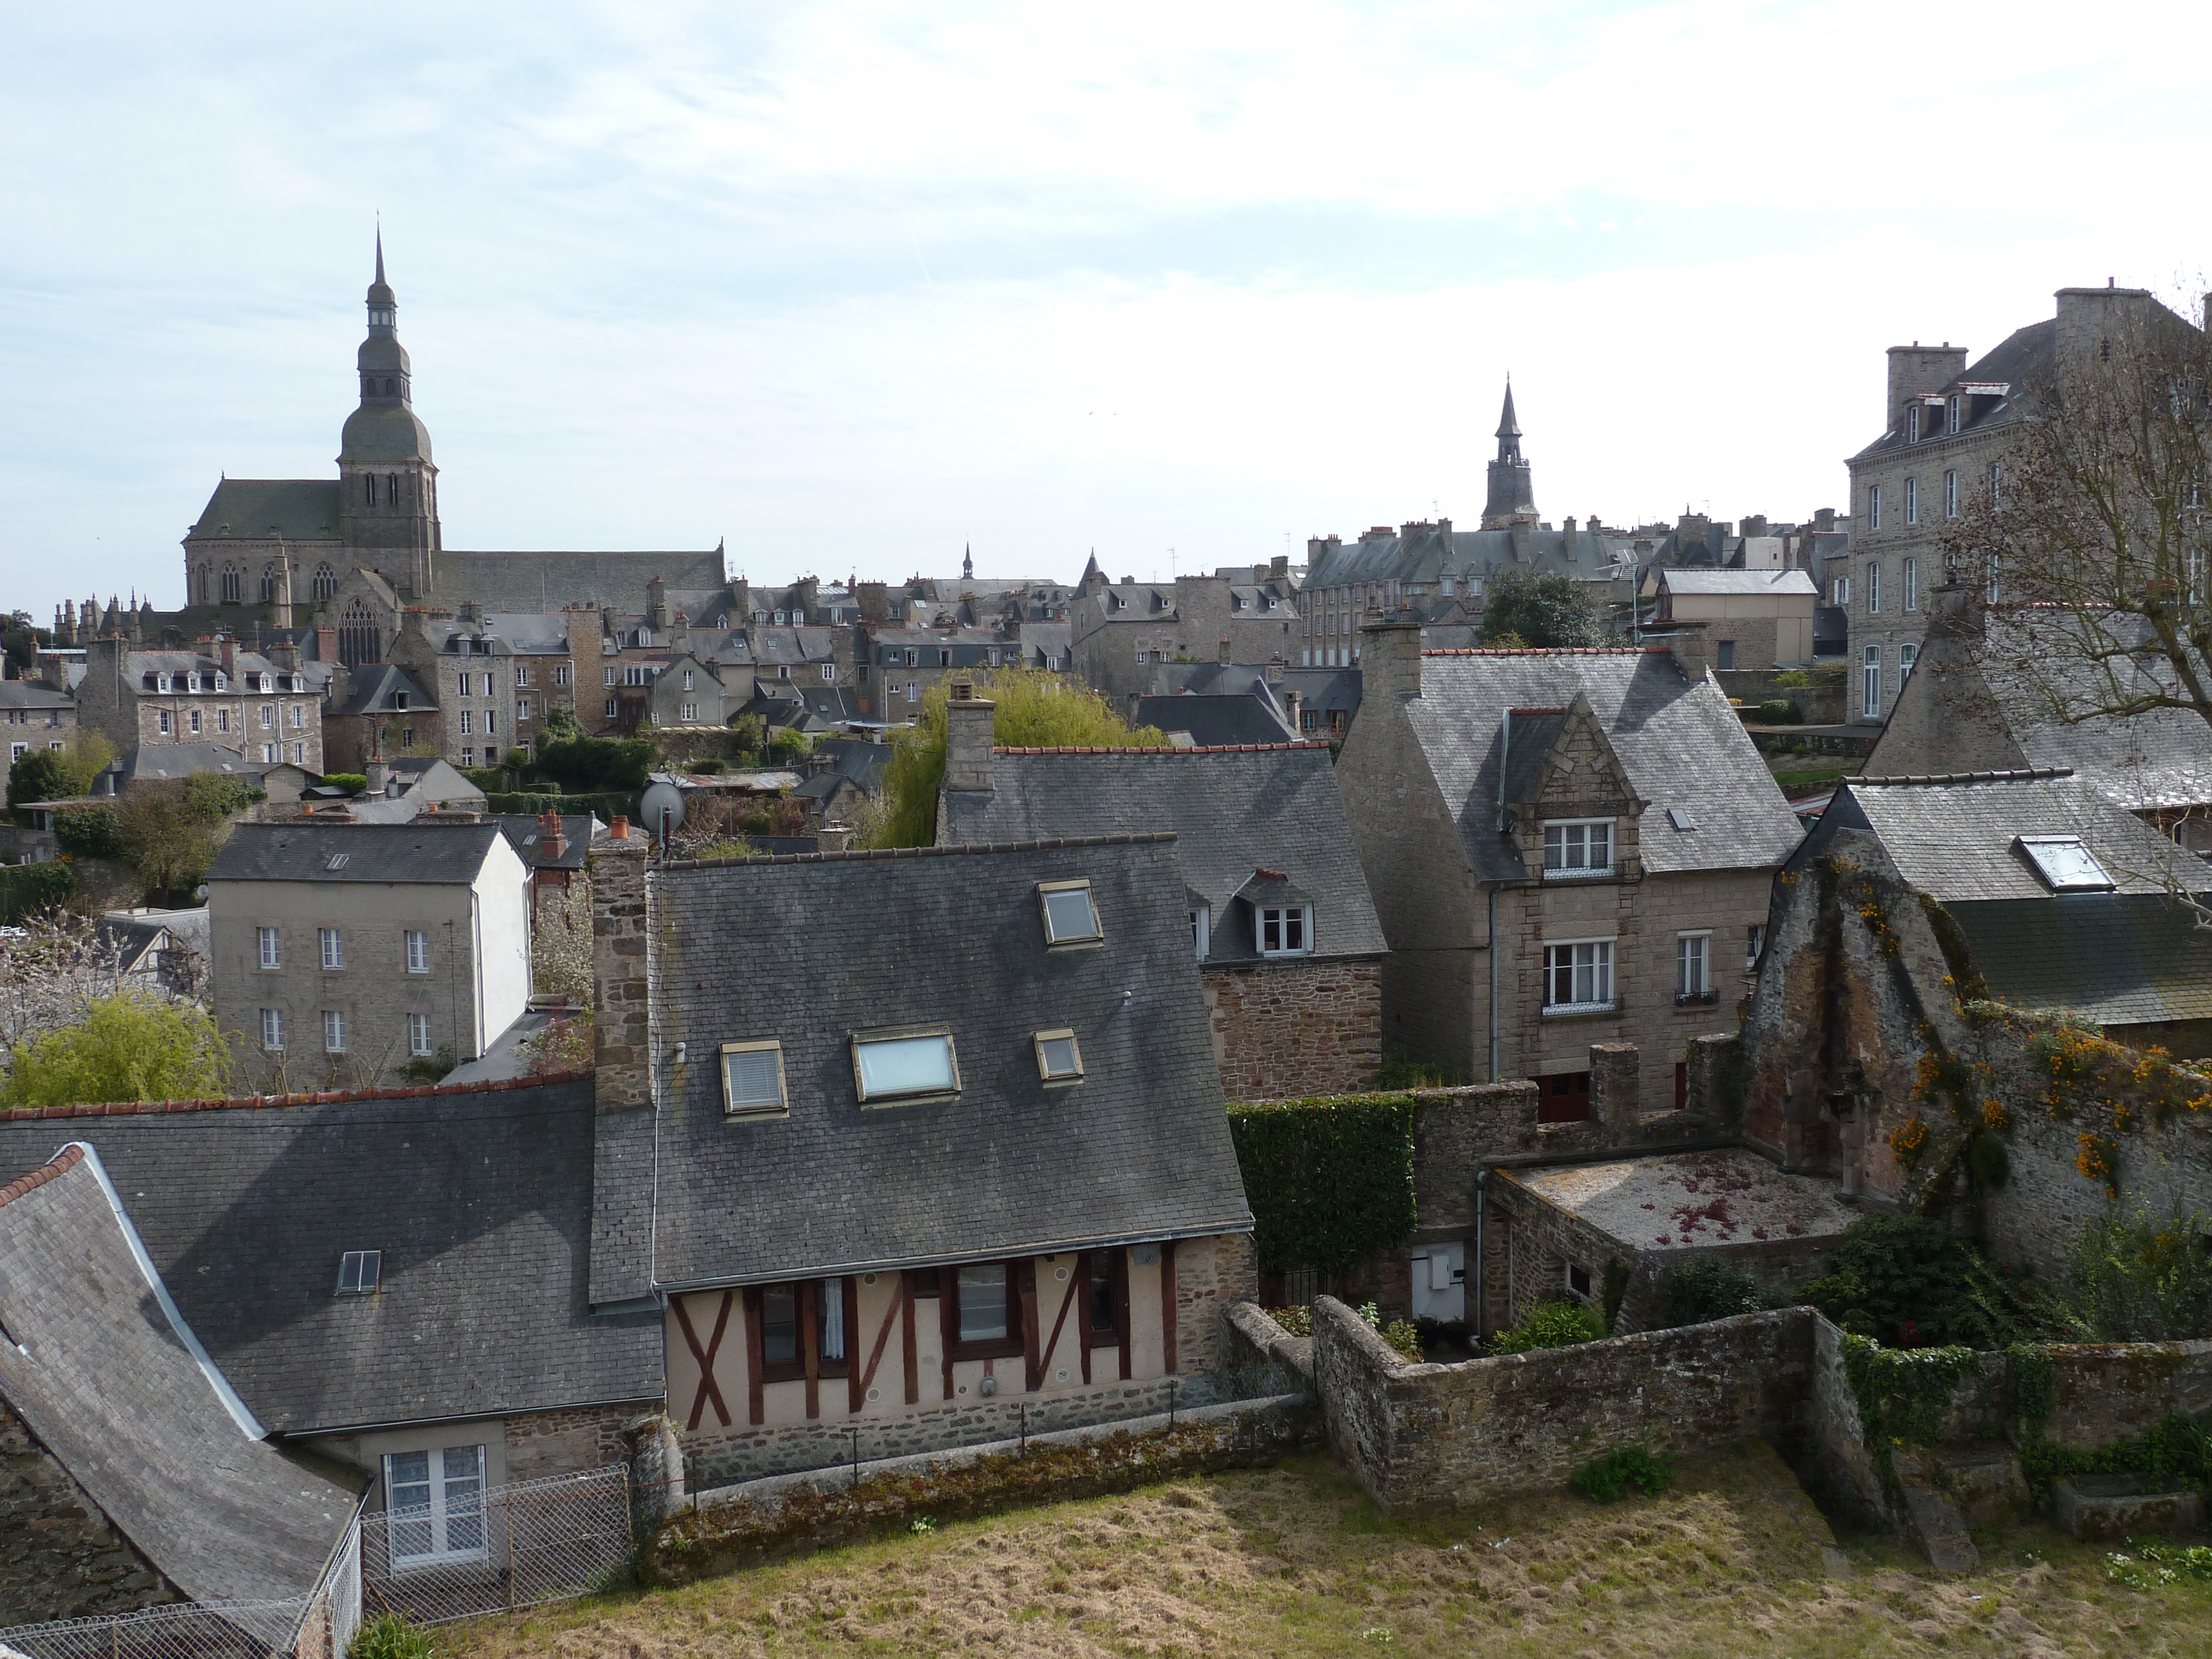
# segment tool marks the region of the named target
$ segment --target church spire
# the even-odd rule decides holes
[[[1523,435],[1516,417],[1511,386],[1509,374],[1505,386],[1500,423],[1494,435],[1502,441],[1517,440]],[[1501,443],[1501,459],[1504,457],[1504,447]]]
[[[963,544],[963,582],[973,580],[972,544]]]
[[[1517,421],[1510,375],[1506,384],[1497,439],[1497,457],[1488,465],[1488,492],[1481,526],[1486,530],[1504,529],[1536,520],[1531,470],[1521,450],[1522,429]]]

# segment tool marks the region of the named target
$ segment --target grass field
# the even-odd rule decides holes
[[[435,1632],[439,1659],[585,1659],[773,1655],[1308,1656],[1370,1653],[1540,1656],[1923,1655],[2172,1656],[2212,1654],[2212,1593],[2181,1589],[2143,1593],[2106,1583],[2100,1553],[2040,1526],[1984,1540],[1984,1569],[1962,1580],[1942,1577],[1888,1540],[1836,1538],[1779,1462],[1761,1445],[1683,1464],[1668,1494],[1601,1508],[1565,1493],[1422,1520],[1380,1515],[1324,1457],[957,1523],[763,1567],[678,1589],[587,1601]]]

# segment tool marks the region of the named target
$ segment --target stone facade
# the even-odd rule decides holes
[[[142,649],[121,635],[90,641],[85,676],[77,690],[77,721],[104,734],[119,753],[150,744],[204,744],[234,749],[256,764],[292,763],[316,775],[324,771],[321,695],[292,645],[273,646],[267,653],[243,651],[227,635],[170,649]]]
[[[1300,1097],[1358,1091],[1370,1085],[1381,1062],[1382,966],[1374,961],[1333,961],[1322,963],[1205,968],[1199,975],[1209,1012],[1224,1094],[1232,1101]]]
[[[161,1576],[4,1402],[0,1401],[0,1624],[9,1625],[125,1613],[187,1599]]]
[[[636,1448],[640,1412],[658,1407],[659,1401],[635,1401],[513,1415],[503,1420],[502,1431],[508,1480],[520,1482],[589,1471],[629,1462]]]
[[[588,866],[592,903],[594,996],[595,1084],[599,1110],[603,1114],[642,1108],[653,1103],[647,951],[647,841],[618,819],[611,836],[594,844]]]
[[[1071,661],[1074,676],[1122,708],[1130,696],[1150,694],[1157,665],[1174,661],[1267,662],[1279,658],[1289,662],[1299,647],[1299,592],[1284,556],[1268,567],[1177,578],[1170,583],[1109,582],[1093,568],[1070,611]]]

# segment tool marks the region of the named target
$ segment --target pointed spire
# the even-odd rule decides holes
[[[973,572],[972,550],[972,544],[963,544],[963,580],[972,580]]]
[[[1523,435],[1517,422],[1509,374],[1506,380],[1500,424],[1494,435],[1501,439],[1517,438]]]
[[[386,282],[380,234],[380,215],[375,234],[375,283],[382,284]]]

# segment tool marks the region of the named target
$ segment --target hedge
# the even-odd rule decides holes
[[[68,865],[56,861],[22,866],[0,866],[0,925],[18,926],[30,916],[65,901],[75,890],[75,878]]]
[[[635,793],[613,793],[578,795],[561,795],[528,791],[515,793],[486,794],[488,812],[540,815],[551,809],[565,815],[596,814],[602,821],[610,823],[616,817],[635,817],[637,797]]]
[[[1407,1242],[1415,1229],[1413,1097],[1401,1094],[1352,1096],[1262,1103],[1231,1103],[1229,1111],[1232,1137],[1255,1223],[1255,1244],[1261,1267],[1270,1272],[1308,1267],[1322,1273],[1342,1272],[1373,1253]]]

